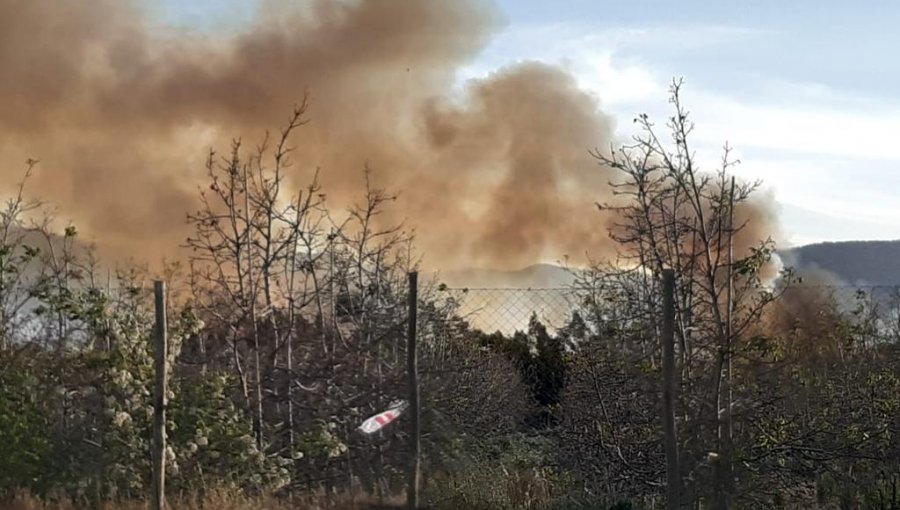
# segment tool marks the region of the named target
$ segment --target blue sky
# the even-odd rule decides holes
[[[894,149],[900,132],[900,61],[893,53],[900,45],[900,4],[822,1],[686,2],[642,1],[635,2],[503,0],[499,3],[509,19],[505,30],[483,54],[484,69],[518,57],[566,62],[586,87],[595,91],[605,109],[615,115],[622,129],[629,129],[633,115],[644,111],[661,120],[666,113],[665,88],[673,76],[686,79],[686,101],[698,125],[697,138],[701,158],[713,162],[724,140],[736,147],[742,163],[738,174],[762,179],[779,204],[788,240],[798,244],[826,240],[900,238],[900,154]]]
[[[742,161],[738,175],[764,179],[766,192],[774,194],[789,243],[798,244],[827,240],[900,239],[900,170],[900,153],[893,148],[900,133],[900,61],[893,53],[900,45],[900,3],[824,1],[652,1],[612,2],[593,0],[497,0],[507,22],[483,53],[460,73],[460,79],[477,77],[518,60],[538,60],[565,65],[617,120],[621,136],[628,136],[633,116],[643,112],[662,120],[668,112],[666,90],[673,77],[682,76],[686,81],[685,99],[698,125],[695,142],[700,159],[713,165],[725,140],[735,147]],[[238,25],[252,17],[252,2],[231,0],[163,1],[160,8],[165,23],[200,29],[222,23]]]

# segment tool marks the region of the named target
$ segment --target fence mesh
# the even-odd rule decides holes
[[[447,297],[455,302],[459,316],[468,322],[472,327],[488,333],[497,332],[507,334],[526,329],[529,321],[533,317],[549,328],[555,330],[561,328],[569,319],[573,311],[579,307],[579,294],[575,289],[567,288],[518,289],[510,288],[448,288],[443,291]]]
[[[423,430],[431,439],[448,438],[453,445],[466,444],[463,462],[428,466],[432,473],[457,469],[458,473],[477,468],[483,475],[465,488],[490,485],[491,473],[499,472],[505,480],[516,478],[516,469],[526,465],[530,473],[553,472],[578,473],[578,490],[602,488],[608,492],[652,494],[645,502],[651,508],[655,490],[665,477],[659,418],[659,340],[655,328],[658,315],[620,308],[628,289],[562,288],[444,288],[441,296],[452,304],[438,338],[454,346],[483,342],[472,330],[487,334],[501,332],[507,342],[517,332],[532,350],[528,355],[506,344],[487,344],[498,357],[481,362],[437,356],[423,360],[424,378],[435,384],[423,393],[423,412],[432,416]],[[806,327],[818,345],[830,341],[817,335],[830,333],[820,325],[847,324],[846,333],[864,347],[900,341],[900,286],[832,286],[796,285],[775,292],[781,296],[769,305],[781,320],[782,333]],[[586,321],[586,343],[566,346],[564,376],[555,380],[556,359],[534,349],[540,341],[528,326],[535,318],[556,341],[564,337],[576,312],[587,318],[596,306],[604,309]],[[695,361],[696,378],[692,382],[696,395],[707,395],[712,391],[713,381],[700,372],[713,373],[713,355],[707,360]],[[434,440],[423,451],[433,459],[445,456],[446,444]],[[535,457],[523,458],[494,451],[501,447],[512,452],[521,447]],[[545,481],[537,476],[528,481],[537,492]],[[468,327],[459,327],[450,317],[462,318]],[[689,488],[697,494],[705,491],[703,484]],[[455,372],[464,373],[459,377],[436,380]],[[513,417],[516,423],[504,422],[503,416]],[[685,434],[696,432],[683,423]],[[743,399],[754,396],[735,390]],[[522,363],[527,356],[536,361]],[[504,357],[513,363],[497,362]],[[591,301],[599,296],[608,301]]]
[[[599,458],[613,451],[639,466],[597,474],[597,483],[626,486],[635,479],[654,484],[659,479],[655,404],[658,392],[653,364],[641,365],[646,379],[604,368],[576,374],[573,367],[597,339],[616,339],[610,349],[632,349],[627,360],[657,358],[656,313],[627,308],[635,300],[629,289],[611,287],[600,289],[572,287],[542,288],[450,288],[422,289],[418,323],[424,468],[428,475],[496,470],[501,481],[515,465],[549,471],[566,468],[579,473],[593,473],[595,459],[584,452],[590,448]],[[407,397],[405,296],[396,296],[390,307],[375,304],[366,320],[340,300],[334,304],[334,316],[308,315],[293,340],[293,368],[287,370],[284,343],[265,344],[262,374],[265,432],[271,454],[287,455],[288,432],[327,451],[322,457],[292,464],[292,490],[311,491],[334,485],[353,490],[388,493],[401,489],[409,437],[405,418],[374,435],[364,436],[356,430],[362,420]],[[788,288],[776,304],[788,321],[814,321],[819,314],[832,313],[857,326],[853,334],[865,336],[867,342],[900,342],[900,286],[823,286],[801,285]],[[251,387],[255,383],[249,337],[222,343],[222,333],[211,331],[185,338],[174,377],[182,377],[183,387],[208,366],[227,371],[232,359],[243,355]],[[84,299],[82,305],[106,308],[105,316],[117,311],[150,328],[153,323],[152,285],[104,289],[109,301]],[[99,350],[115,349],[115,335],[96,339],[96,325],[61,315],[33,321],[34,337],[66,336],[77,342],[106,341]],[[571,338],[575,312],[585,317],[580,345]],[[551,352],[538,353],[542,341],[559,342],[566,361]],[[485,484],[473,474],[469,479],[457,479],[459,493]],[[529,327],[536,322],[547,331],[544,340]],[[292,426],[286,422],[288,400],[294,405]],[[238,398],[247,417],[256,411]],[[177,321],[177,310],[171,309],[170,325]],[[523,345],[509,342],[518,332]],[[523,459],[516,447],[533,457]],[[522,360],[544,356],[533,364]],[[560,379],[556,370],[570,371]],[[613,427],[628,422],[615,433]]]
[[[471,327],[486,333],[500,332],[505,335],[526,330],[531,319],[535,318],[551,331],[556,331],[565,326],[576,312],[586,314],[596,311],[597,303],[591,300],[598,289],[570,287],[549,288],[442,288],[440,296],[452,302],[454,313]],[[854,317],[887,322],[900,320],[900,286],[844,285],[796,285],[775,292],[780,296],[776,301],[791,304],[815,304],[822,307],[833,306],[835,311]],[[619,309],[603,317],[602,322],[621,324],[638,318],[653,319],[635,310]],[[600,305],[611,310],[615,309],[615,293],[604,289],[604,295],[609,301]]]

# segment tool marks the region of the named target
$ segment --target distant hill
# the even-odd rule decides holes
[[[794,267],[800,276],[816,276],[820,278],[833,279],[835,283],[850,285],[900,286],[900,240],[894,241],[855,241],[818,243],[779,251],[779,255],[785,265]],[[476,269],[442,272],[438,275],[438,280],[452,287],[521,288],[542,288],[563,287],[571,284],[575,278],[569,270],[553,264],[535,264],[519,270],[494,270]]]
[[[849,285],[900,285],[900,240],[894,241],[857,241],[818,243],[785,250],[779,254],[786,265],[792,266],[801,274],[813,272],[824,272]]]

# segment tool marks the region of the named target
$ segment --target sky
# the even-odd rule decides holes
[[[900,46],[900,3],[822,1],[654,1],[612,2],[597,0],[496,0],[506,22],[482,53],[459,73],[461,83],[520,60],[536,60],[565,66],[599,99],[602,109],[616,117],[618,135],[624,140],[632,134],[634,116],[644,112],[663,123],[668,113],[667,88],[675,76],[685,79],[684,99],[697,125],[694,141],[701,163],[714,167],[725,141],[733,146],[742,164],[736,169],[738,176],[764,181],[762,192],[772,194],[779,208],[787,243],[797,245],[823,241],[900,238],[900,203],[893,197],[900,188],[900,152],[893,148],[900,131],[900,63],[892,51]],[[253,17],[252,2],[245,0],[163,0],[158,6],[161,21],[167,25],[200,31],[222,25],[237,27]]]

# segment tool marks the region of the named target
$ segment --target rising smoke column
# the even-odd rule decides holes
[[[209,146],[226,149],[231,137],[241,137],[251,146],[269,129],[277,129],[306,89],[310,94],[310,123],[298,133],[293,183],[301,187],[318,166],[332,208],[344,208],[361,193],[363,164],[369,162],[378,185],[401,192],[393,219],[409,218],[430,261],[444,265],[517,266],[604,244],[604,228],[595,221],[575,221],[589,213],[607,178],[586,155],[591,146],[607,144],[612,122],[570,76],[555,67],[531,63],[503,69],[457,90],[457,71],[474,58],[500,24],[491,5],[473,0],[410,2],[405,0],[315,1],[294,8],[278,2],[262,3],[256,22],[239,32],[200,36],[156,29],[138,5],[119,1],[77,2],[2,0],[0,4],[0,78],[2,154],[1,166],[5,182],[13,182],[27,156],[42,160],[33,190],[59,208],[110,253],[145,257],[171,254],[187,233],[183,215],[194,208],[197,186],[204,183],[203,159]]]
[[[240,136],[251,149],[270,130],[278,129],[307,90],[310,95],[309,123],[296,133],[291,185],[304,187],[318,166],[331,210],[343,210],[362,195],[364,164],[369,163],[377,185],[400,193],[389,221],[408,220],[430,266],[516,268],[544,259],[579,258],[586,251],[611,253],[605,224],[592,205],[607,200],[610,173],[587,155],[592,147],[609,147],[614,122],[565,70],[539,63],[520,63],[458,87],[458,71],[473,60],[502,24],[492,4],[477,0],[314,0],[303,2],[262,1],[253,24],[205,36],[159,28],[140,4],[123,0],[80,2],[0,0],[0,170],[5,183],[15,183],[27,157],[42,160],[31,190],[73,219],[107,256],[149,259],[174,255],[188,233],[184,214],[196,208],[197,187],[205,185],[204,161],[209,147],[227,151],[231,138]]]

